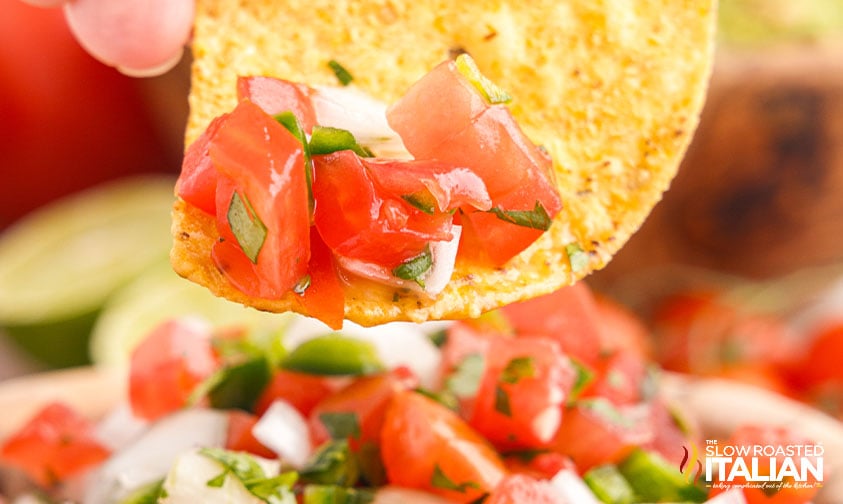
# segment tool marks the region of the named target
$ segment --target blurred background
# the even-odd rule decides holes
[[[672,188],[639,231],[606,269],[587,279],[596,290],[624,303],[646,324],[653,337],[654,356],[667,368],[707,375],[727,375],[809,401],[838,416],[843,412],[843,373],[836,364],[843,356],[843,3],[838,0],[721,0],[718,51],[709,95],[698,132]],[[70,36],[60,11],[33,8],[15,0],[0,0],[0,171],[0,380],[41,370],[93,362],[118,365],[145,328],[179,310],[201,310],[215,318],[273,323],[258,313],[226,304],[176,278],[167,265],[169,242],[169,202],[180,165],[189,85],[189,60],[159,78],[128,78],[90,58]]]

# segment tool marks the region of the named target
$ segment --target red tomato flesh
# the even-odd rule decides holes
[[[313,127],[316,123],[316,115],[310,99],[311,90],[308,86],[268,76],[252,76],[246,77],[240,76],[237,81],[237,95],[239,101],[248,100],[254,102],[268,114],[273,116],[288,111],[293,113],[307,133],[311,132]]]
[[[226,437],[225,448],[230,450],[250,453],[261,457],[273,459],[276,458],[276,454],[259,442],[252,433],[253,428],[259,419],[259,417],[241,410],[233,410],[228,413],[229,417],[228,427]]]
[[[281,399],[289,403],[304,416],[308,416],[313,409],[321,400],[335,392],[335,381],[328,377],[280,369],[275,371],[271,380],[258,399],[255,406],[255,412],[262,416],[276,399]]]
[[[515,474],[505,478],[484,502],[486,504],[557,504],[565,500],[559,491],[549,481],[537,479],[523,474]]]
[[[325,243],[338,255],[392,267],[420,254],[431,241],[446,241],[451,239],[452,216],[446,212],[439,212],[429,215],[401,198],[387,194],[375,185],[370,171],[362,159],[350,150],[345,150],[326,155],[314,156],[314,175],[313,192],[316,203],[315,224]]]
[[[20,468],[34,481],[46,487],[51,486],[94,466],[106,459],[111,452],[97,441],[93,433],[93,426],[89,421],[67,406],[60,403],[51,403],[43,408],[18,431],[8,438],[0,448],[0,460],[10,465]]]
[[[140,418],[154,420],[185,406],[194,389],[218,369],[220,365],[219,359],[213,348],[209,330],[186,319],[173,319],[157,326],[132,352],[130,362],[129,389],[129,400],[133,413]]]
[[[294,287],[307,273],[307,265],[310,257],[309,202],[302,144],[285,128],[250,101],[241,101],[218,131],[211,143],[209,151],[212,162],[222,177],[227,177],[232,184],[218,184],[216,197],[217,205],[217,227],[224,246],[215,246],[218,266],[224,266],[237,261],[232,255],[237,251],[237,240],[227,217],[234,192],[247,203],[266,228],[266,235],[252,268],[258,280],[257,285],[241,284],[244,288],[253,287],[243,292],[256,297],[272,299],[280,298]],[[229,270],[222,268],[223,273],[236,283],[238,275],[232,273],[241,269]],[[251,262],[243,252],[239,264],[245,259]]]
[[[215,137],[220,127],[229,115],[225,114],[214,119],[200,137],[187,148],[182,164],[181,172],[176,184],[176,189],[178,196],[188,203],[211,215],[216,215],[216,193],[218,174],[211,161],[209,150],[212,141]]]
[[[492,491],[506,475],[506,470],[499,456],[484,438],[453,412],[440,404],[415,392],[405,391],[396,394],[387,410],[381,433],[381,451],[385,468],[390,482],[396,485],[426,490],[457,502],[473,502]]]

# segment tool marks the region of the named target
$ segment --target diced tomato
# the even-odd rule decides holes
[[[619,462],[637,446],[649,442],[653,437],[648,408],[643,405],[614,407],[607,399],[598,399],[581,401],[566,409],[563,415],[564,420],[551,444],[553,450],[570,456],[578,468],[582,473],[599,464]]]
[[[241,410],[232,410],[228,412],[229,419],[225,445],[225,448],[229,450],[247,452],[259,456],[272,459],[276,458],[276,454],[259,442],[252,433],[252,429],[258,421],[259,417]]]
[[[595,292],[594,297],[598,314],[598,330],[600,337],[601,353],[609,353],[617,351],[629,351],[639,356],[643,359],[650,360],[653,355],[651,332],[642,319],[627,307],[613,299]]]
[[[449,325],[446,331],[446,339],[441,348],[440,375],[446,376],[455,370],[467,356],[474,354],[485,355],[494,338],[499,337],[506,337],[499,334],[495,331],[491,332],[486,332],[470,321],[456,321]]]
[[[36,482],[44,486],[51,486],[100,463],[109,456],[110,451],[95,439],[91,423],[71,408],[61,403],[51,403],[43,408],[18,431],[7,438],[0,448],[0,461],[21,469]]]
[[[580,393],[580,397],[584,398],[593,397],[603,397],[616,405],[629,405],[638,403],[645,399],[644,394],[644,387],[648,372],[647,363],[639,356],[628,351],[617,351],[607,355],[602,355],[593,370],[595,375]]]
[[[268,76],[250,76],[246,77],[240,76],[237,81],[237,95],[239,100],[249,100],[256,104],[268,114],[273,116],[287,111],[292,112],[299,121],[303,129],[309,134],[316,123],[316,115],[310,99],[311,90],[308,86]]]
[[[255,406],[255,411],[258,415],[262,415],[276,399],[282,399],[293,406],[304,416],[308,416],[315,406],[322,400],[333,393],[336,389],[335,381],[328,377],[291,371],[278,368],[274,373],[272,379],[258,399]]]
[[[357,379],[347,386],[321,400],[312,410],[309,416],[312,438],[317,445],[330,439],[330,425],[326,425],[328,415],[349,414],[360,433],[353,436],[349,440],[353,447],[359,447],[369,443],[378,444],[386,410],[394,396],[400,391],[416,385],[416,378],[406,373],[406,368],[400,368],[391,372],[377,375],[365,376]]]
[[[446,241],[451,239],[452,216],[447,212],[436,212],[432,215],[428,214],[401,198],[382,193],[374,184],[371,174],[362,160],[349,149],[326,155],[314,156],[314,174],[313,193],[316,201],[315,224],[323,240],[338,255],[390,267],[397,266],[404,261],[422,253],[431,241]]]
[[[575,464],[569,456],[556,452],[536,452],[529,451],[525,453],[514,452],[505,458],[505,464],[510,472],[526,474],[539,479],[550,479],[562,470],[577,471]]]
[[[311,258],[308,267],[308,273],[310,277],[310,284],[302,294],[301,301],[307,314],[322,321],[331,328],[337,330],[342,328],[344,318],[345,298],[342,282],[338,275],[333,254],[324,242],[315,227],[312,227],[310,236],[311,250]]]
[[[459,208],[488,210],[491,206],[491,200],[482,180],[470,170],[453,166],[437,160],[419,160],[403,161],[376,159],[362,159],[374,182],[383,192],[395,198],[428,197],[436,203],[435,211],[445,212]]]
[[[524,474],[514,474],[504,478],[501,482],[484,502],[486,504],[557,504],[566,500],[562,494],[549,481],[537,479]]]
[[[511,323],[519,337],[545,337],[558,341],[566,354],[582,363],[592,366],[597,362],[600,352],[599,314],[592,293],[585,283],[579,282],[571,286],[562,288],[550,294],[522,302],[511,304],[502,309],[506,317]]]
[[[225,269],[233,261],[229,257],[238,241],[227,216],[235,193],[252,214],[266,229],[265,237],[260,245],[254,261],[252,267],[259,281],[255,290],[244,290],[251,296],[271,299],[279,298],[291,290],[306,274],[310,255],[309,234],[310,221],[307,185],[302,145],[289,131],[250,101],[241,101],[211,141],[210,152],[211,160],[221,176],[228,178],[230,184],[219,183],[217,187],[217,226],[223,245],[216,244],[217,263],[227,277],[236,283],[237,275],[241,268]],[[252,287],[251,281],[240,285],[245,288]]]
[[[808,350],[801,359],[794,375],[799,385],[808,388],[817,387],[826,383],[834,383],[843,384],[843,368],[840,364],[840,357],[843,353],[843,320],[826,324],[807,334]]]
[[[737,475],[723,487],[743,487],[743,493],[748,504],[809,504],[822,486],[810,471],[805,471],[808,481],[796,483],[792,476],[785,476],[782,487],[770,493],[769,489],[752,487],[744,476]],[[755,446],[770,447],[774,450],[795,445],[813,445],[812,441],[786,428],[755,425],[746,425],[735,430],[723,446],[747,446],[752,454]],[[770,476],[771,463],[780,469],[788,457],[781,455],[766,456],[762,454],[757,455],[758,475]],[[814,467],[818,467],[817,457],[813,455],[805,457]],[[712,497],[726,490],[715,485],[712,491]],[[802,456],[796,456],[797,461]]]
[[[494,207],[507,211],[532,211],[539,204],[551,219],[561,210],[561,202],[554,178],[551,158],[529,140],[517,124],[508,108],[501,105],[489,105],[468,80],[459,71],[455,63],[450,61],[439,65],[412,86],[405,96],[387,110],[387,119],[390,125],[401,137],[407,149],[417,159],[436,159],[458,166],[467,167],[484,180]],[[475,213],[467,214],[472,230],[491,258],[500,265],[531,244],[542,231],[504,221],[491,214]]]
[[[411,391],[404,391],[396,394],[387,410],[381,434],[381,453],[389,481],[395,485],[426,490],[457,502],[473,502],[492,491],[506,475],[506,470],[500,458],[485,439],[453,412],[435,401]]]
[[[171,319],[157,326],[131,353],[129,384],[129,399],[133,413],[140,418],[154,420],[185,406],[190,396],[198,385],[213,374],[219,367],[220,363],[212,345],[210,328],[189,319]]]
[[[682,415],[681,411],[675,410],[662,399],[654,399],[648,403],[653,434],[652,440],[642,444],[643,448],[656,452],[673,465],[679,467],[685,455],[685,449],[692,446],[702,447],[702,442],[697,437],[695,426],[692,419]]]
[[[209,150],[210,146],[220,127],[229,115],[225,114],[212,120],[207,129],[187,148],[183,160],[180,174],[176,184],[176,189],[178,196],[188,203],[211,215],[216,215],[216,193],[218,174],[211,161]]]
[[[562,419],[562,407],[574,384],[576,373],[568,360],[562,353],[557,342],[546,339],[520,339],[499,337],[492,340],[485,355],[485,369],[469,423],[501,450],[529,449],[544,446],[555,436]]]

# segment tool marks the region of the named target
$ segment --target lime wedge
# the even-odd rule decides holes
[[[110,295],[152,264],[166,259],[170,246],[170,212],[172,207],[174,178],[161,176],[143,176],[111,182],[71,195],[31,213],[0,235],[0,326],[19,344],[50,365],[61,366],[80,364],[86,360],[86,338],[99,309]]]
[[[90,353],[95,364],[111,366],[125,366],[132,350],[155,326],[169,318],[177,316],[196,316],[204,318],[216,327],[245,327],[250,330],[265,334],[283,330],[292,319],[292,314],[279,314],[263,312],[216,297],[204,288],[181,278],[173,271],[167,262],[149,270],[115,294],[106,304],[92,331]]]

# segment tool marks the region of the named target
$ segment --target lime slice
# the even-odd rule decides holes
[[[0,235],[0,326],[20,344],[48,364],[60,366],[79,364],[86,360],[85,344],[88,333],[99,309],[111,294],[150,265],[166,257],[171,244],[169,229],[175,179],[162,176],[146,176],[129,178],[104,184],[61,199],[30,214]]]
[[[164,263],[150,269],[118,292],[106,304],[92,331],[90,352],[94,363],[111,366],[125,366],[132,350],[151,329],[168,318],[179,316],[196,316],[204,318],[217,327],[231,326],[244,327],[263,333],[281,331],[292,319],[292,314],[279,314],[263,312],[216,297],[204,288],[181,278],[173,271],[168,263]]]

